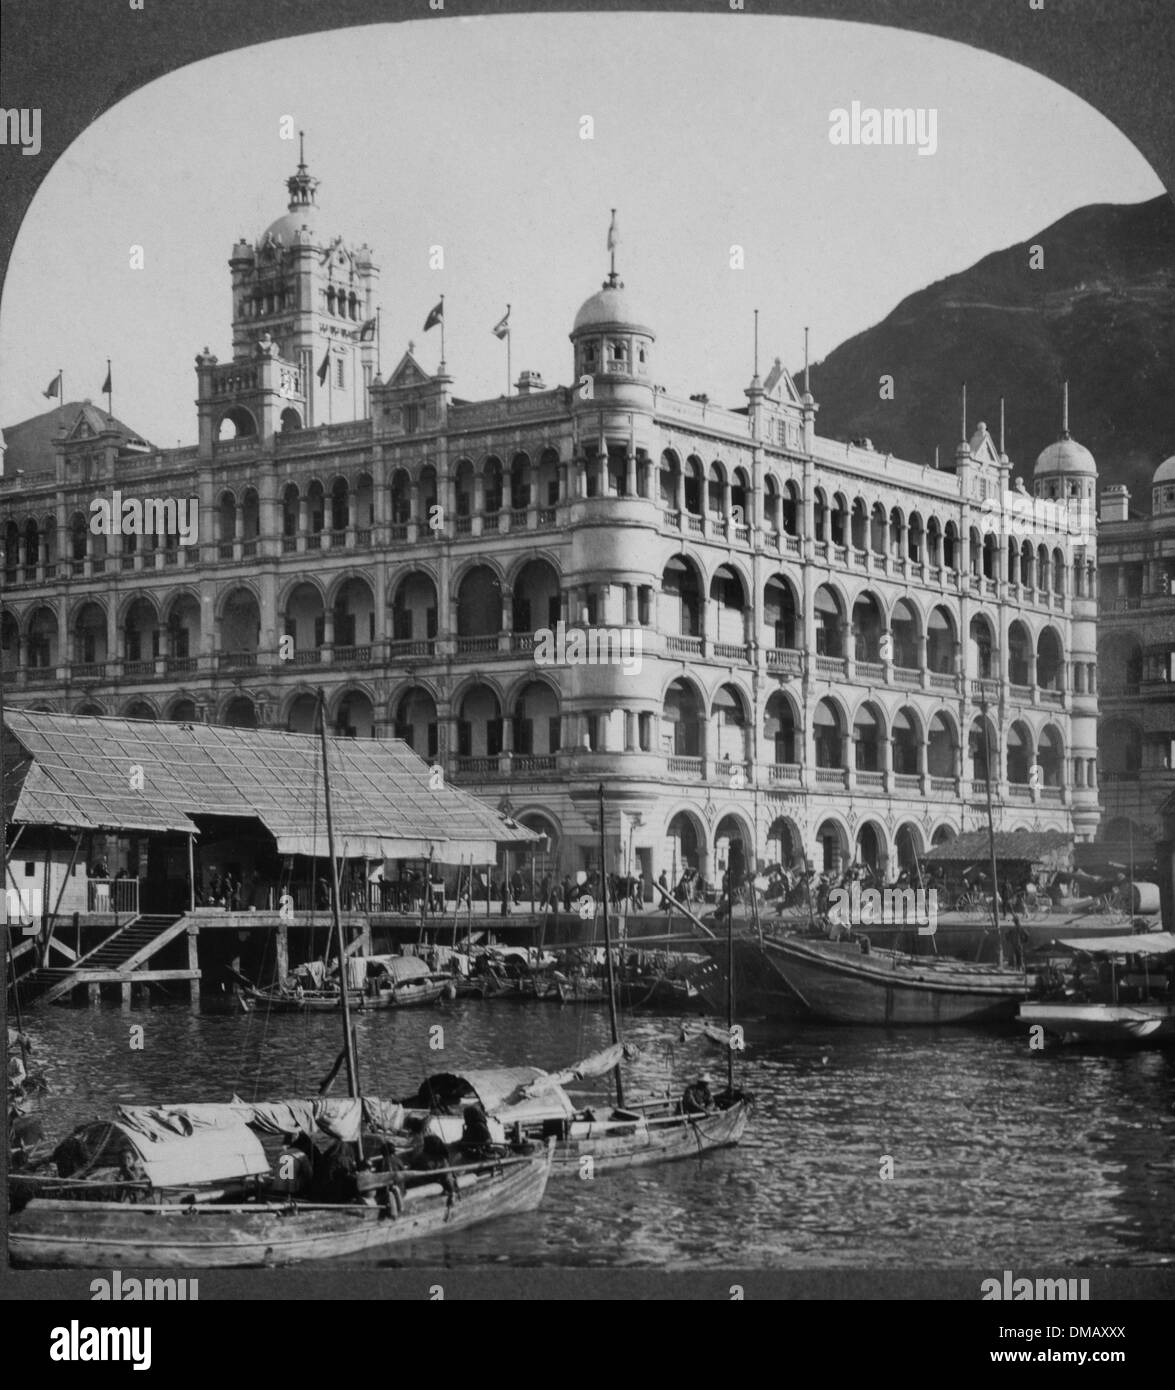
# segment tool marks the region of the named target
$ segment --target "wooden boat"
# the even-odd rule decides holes
[[[1019,969],[970,963],[943,957],[911,957],[889,950],[868,948],[868,942],[854,939],[836,941],[764,931],[763,956],[812,1017],[831,1022],[852,1024],[913,1025],[963,1024],[1015,1017],[1016,1007],[1031,994],[1035,980]]]
[[[133,1267],[179,1269],[286,1264],[306,1260],[342,1260],[539,1205],[549,1179],[554,1147],[463,1145],[457,1164],[445,1146],[429,1148],[429,1135],[402,1133],[403,1110],[360,1095],[355,1039],[350,1016],[350,989],[338,996],[344,1047],[323,1087],[324,1092],[345,1062],[348,1097],[310,1101],[120,1108],[112,1121],[83,1126],[58,1148],[58,1173],[42,1182],[37,1175],[22,1176],[8,1230],[10,1260],[15,1264],[48,1268]],[[332,819],[323,691],[318,699],[335,947],[339,961],[346,960]],[[274,1168],[254,1130],[287,1138]],[[324,1165],[317,1135],[328,1136],[335,1146]],[[419,1152],[406,1168],[398,1153],[410,1144]]]
[[[348,1006],[359,1011],[381,1010],[433,1004],[442,998],[456,998],[457,990],[452,977],[430,971],[426,963],[418,957],[401,955],[379,955],[351,959],[348,963],[365,971],[366,977],[358,988],[353,979],[349,979]],[[338,1010],[341,1006],[340,990],[336,980],[317,987],[310,978],[295,971],[290,982],[263,990],[240,976],[244,997],[272,1012],[315,1012]]]
[[[538,1206],[551,1170],[552,1146],[428,1170],[414,1170],[380,1160],[404,1145],[388,1132],[380,1145],[369,1130],[349,1199],[325,1201],[302,1198],[306,1151],[287,1146],[272,1165],[251,1125],[299,1126],[320,1102],[278,1102],[269,1104],[120,1109],[117,1120],[81,1127],[66,1144],[86,1161],[69,1176],[13,1175],[12,1193],[19,1207],[9,1218],[9,1253],[14,1265],[44,1268],[143,1267],[185,1269],[264,1266],[347,1258]],[[338,1103],[317,1115],[337,1134],[341,1112]],[[194,1121],[188,1134],[172,1131],[169,1125]],[[379,1102],[362,1101],[365,1118]]]
[[[1042,999],[1020,1005],[1019,1021],[1031,1027],[1042,1026],[1046,1032],[1066,1042],[1159,1046],[1175,1044],[1175,1008],[1169,971],[1161,964],[1175,955],[1175,933],[1161,932],[1127,937],[1067,938],[1057,943],[1078,956],[1072,977]],[[1082,958],[1097,966],[1095,978],[1083,978]],[[1153,960],[1160,968],[1156,974],[1149,967]]]
[[[584,1160],[590,1158],[592,1174],[695,1156],[710,1150],[738,1144],[750,1119],[750,1102],[740,1094],[718,1096],[712,1107],[694,1112],[683,1109],[683,1101],[666,1097],[614,1105],[576,1106],[564,1088],[565,1081],[607,1074],[627,1054],[624,1045],[616,1045],[560,1073],[551,1074],[534,1067],[465,1070],[429,1076],[417,1094],[404,1100],[405,1112],[451,1144],[463,1133],[471,1107],[480,1106],[486,1116],[494,1142],[554,1142],[553,1177],[584,1177]]]

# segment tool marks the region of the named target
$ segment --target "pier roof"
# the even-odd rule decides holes
[[[1064,860],[1072,851],[1074,835],[1064,830],[1001,832],[994,833],[994,855],[999,862],[1051,863],[1055,860]],[[983,867],[987,864],[993,849],[986,830],[965,832],[929,851],[923,861],[943,863],[968,861]]]
[[[199,833],[198,817],[258,819],[274,837],[279,853],[324,856],[328,854],[322,779],[321,746],[318,736],[279,731],[10,710],[5,712],[6,813],[13,823],[85,830]],[[534,841],[537,834],[513,823],[474,796],[448,784],[432,789],[429,766],[403,740],[329,739],[332,816],[337,854],[356,859],[432,857],[453,864],[466,857],[493,860],[498,844]]]

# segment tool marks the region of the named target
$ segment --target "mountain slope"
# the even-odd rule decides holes
[[[813,392],[821,407],[816,426],[822,435],[845,440],[867,434],[878,448],[917,461],[933,462],[936,444],[945,462],[961,438],[960,385],[968,382],[968,430],[982,417],[997,436],[1000,395],[1006,397],[1007,449],[1016,471],[1030,479],[1035,456],[1059,434],[1061,382],[1070,381],[1070,429],[1098,461],[1100,484],[1126,482],[1136,507],[1150,513],[1149,481],[1155,465],[1175,452],[1175,206],[1166,195],[1135,205],[1099,204],[1078,209],[1024,242],[989,255],[967,269],[906,298],[883,321],[841,345],[812,370]],[[879,376],[894,376],[894,400],[879,399]],[[1029,247],[1044,247],[1044,268],[1031,270]]]

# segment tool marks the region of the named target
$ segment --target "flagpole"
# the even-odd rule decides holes
[[[377,377],[381,375],[381,317],[382,311],[381,307],[377,306],[376,325],[377,358],[376,369],[376,373]]]
[[[616,276],[615,261],[615,256],[616,238],[614,232],[615,227],[616,209],[611,208],[612,220],[610,226],[609,246],[610,256],[610,279],[613,285],[615,285]]]
[[[444,309],[444,295],[440,295],[441,313],[440,319],[441,337],[441,360],[440,365],[443,370],[446,361],[445,350],[445,332]]]
[[[107,412],[108,416],[112,417],[112,388],[111,359],[107,359],[107,378],[108,387],[107,391],[108,405]]]
[[[506,351],[507,357],[507,396],[511,395],[512,383],[511,356],[511,340],[512,336],[508,320],[511,308],[508,303],[507,310]]]

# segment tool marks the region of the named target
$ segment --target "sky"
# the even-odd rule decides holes
[[[100,399],[107,357],[113,359],[114,413],[160,447],[196,441],[194,355],[206,345],[224,361],[231,356],[230,248],[240,236],[253,240],[286,208],[285,181],[297,164],[297,143],[280,139],[283,116],[305,131],[324,230],[370,246],[381,269],[382,361],[385,376],[412,339],[424,368],[435,370],[440,334],[421,332],[428,310],[445,294],[447,362],[457,396],[478,400],[506,390],[505,348],[490,331],[511,304],[513,374],[536,369],[550,386],[571,380],[570,330],[577,308],[605,279],[610,209],[618,208],[618,272],[656,335],[653,378],[676,396],[704,392],[721,405],[739,406],[752,371],[753,309],[760,309],[761,363],[800,364],[808,324],[813,362],[886,315],[904,296],[1042,229],[1076,207],[1095,202],[1137,203],[1164,191],[1156,175],[1126,138],[1092,107],[1033,71],[958,43],[881,27],[723,12],[710,15],[555,15],[430,19],[279,40],[194,64],[150,84],[98,118],[52,168],[22,225],[0,299],[0,424],[21,421],[50,407],[42,392],[61,367],[68,399]],[[830,112],[853,102],[937,111],[937,151],[830,143]],[[444,270],[428,268],[432,246],[444,247]],[[131,246],[143,247],[143,268],[131,269]],[[591,115],[594,139],[581,139],[582,117]],[[745,268],[730,268],[736,244]]]

